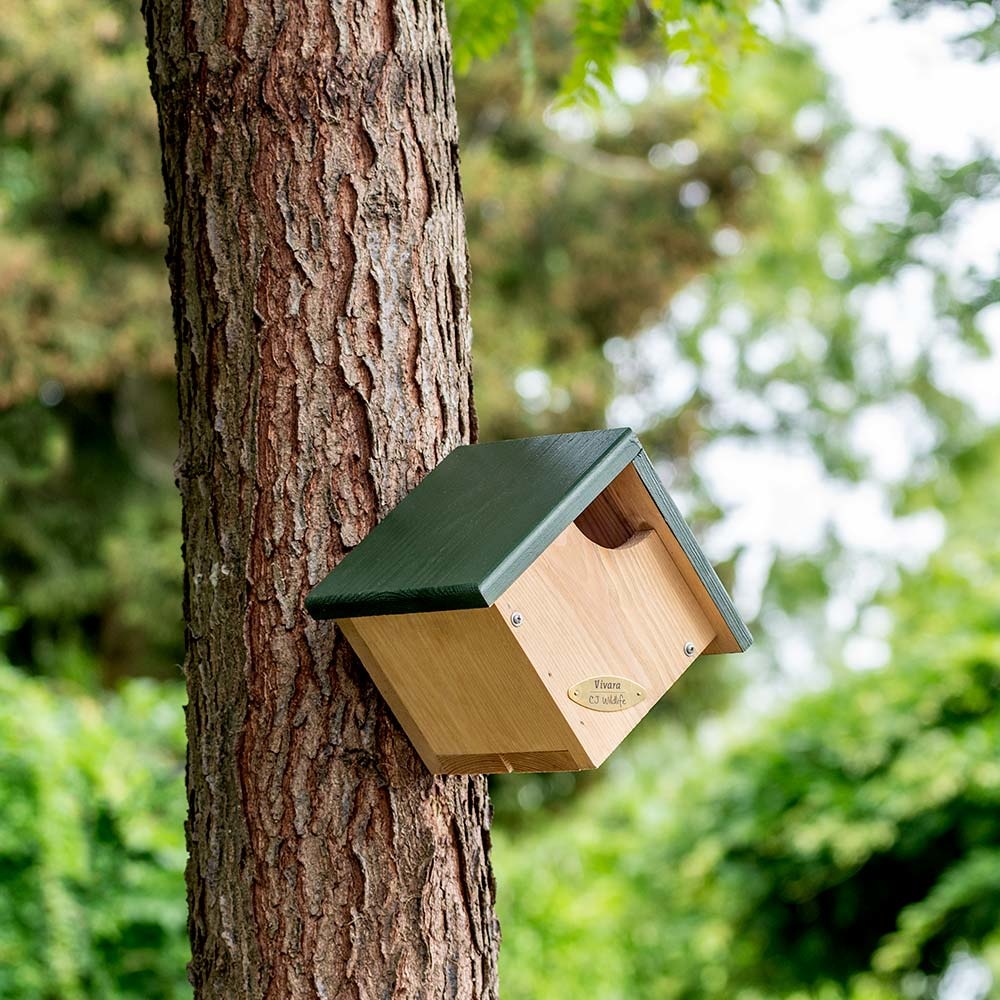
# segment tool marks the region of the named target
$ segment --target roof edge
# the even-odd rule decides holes
[[[593,502],[618,474],[644,452],[634,431],[630,427],[609,428],[619,433],[604,453],[580,478],[564,500],[552,509],[536,527],[482,582],[481,593],[488,607],[492,605],[582,511]]]
[[[306,596],[305,607],[309,614],[316,620],[331,620],[370,616],[372,603],[377,601],[380,606],[379,614],[427,613],[427,594],[412,595],[390,592],[372,593],[353,599],[333,599],[317,596],[312,591]],[[440,588],[435,595],[441,602],[447,603],[449,610],[461,610],[485,608],[492,603],[486,601],[479,587],[474,583],[464,583]]]

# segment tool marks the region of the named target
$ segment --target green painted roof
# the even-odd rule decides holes
[[[464,446],[453,451],[363,539],[307,597],[307,610],[318,619],[489,607],[626,466],[633,462],[658,506],[742,646],[750,645],[750,636],[724,589],[653,470],[634,433],[628,427]]]
[[[519,575],[640,451],[639,443],[628,428],[462,446],[450,453],[373,529],[307,597],[307,608],[314,617],[332,618],[490,606]]]

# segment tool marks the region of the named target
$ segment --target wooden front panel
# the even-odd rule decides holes
[[[678,567],[654,530],[641,531],[617,548],[605,548],[586,537],[575,524],[570,524],[559,537],[497,601],[502,620],[534,665],[551,698],[585,748],[593,767],[602,762],[699,654],[712,642],[716,633]],[[647,698],[619,712],[597,712],[575,703],[567,694],[572,686],[598,674],[623,677],[646,688]],[[515,611],[523,616],[519,628],[509,624]],[[686,644],[693,644],[693,654],[684,653]]]

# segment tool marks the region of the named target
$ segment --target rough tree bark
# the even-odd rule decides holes
[[[188,725],[190,972],[198,998],[419,998],[496,996],[497,931],[489,857],[489,804],[484,779],[435,779],[428,775],[341,637],[303,614],[307,590],[452,448],[474,436],[466,261],[450,51],[442,0],[145,0],[152,85],[160,116],[182,427],[178,474],[184,512]]]

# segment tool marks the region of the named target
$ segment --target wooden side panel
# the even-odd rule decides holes
[[[534,664],[551,698],[582,743],[594,767],[599,766],[715,636],[715,630],[656,531],[644,530],[616,549],[605,548],[589,539],[572,523],[496,603],[502,621]],[[571,686],[596,675],[624,676],[646,688],[647,698],[635,706],[613,713],[592,711],[573,702],[567,694]],[[518,628],[509,622],[515,611],[523,616]],[[691,655],[684,652],[688,642],[695,648]]]
[[[352,619],[341,619],[336,623],[363,664],[427,768],[433,773],[441,773],[439,758],[423,735],[392,682],[390,674],[373,652]]]
[[[342,629],[429,769],[437,773],[479,773],[512,770],[548,770],[550,762],[571,762],[574,770],[592,765],[498,610],[494,608],[370,617],[339,620]],[[533,754],[540,766],[528,767]]]
[[[749,645],[749,634],[743,626],[746,637],[743,643],[733,632],[706,586],[704,581],[684,550],[640,476],[634,464],[630,464],[614,480],[597,499],[577,519],[577,524],[584,533],[600,544],[615,545],[635,531],[650,529],[656,532],[708,620],[712,623],[716,637],[704,651],[709,654],[739,652]]]

